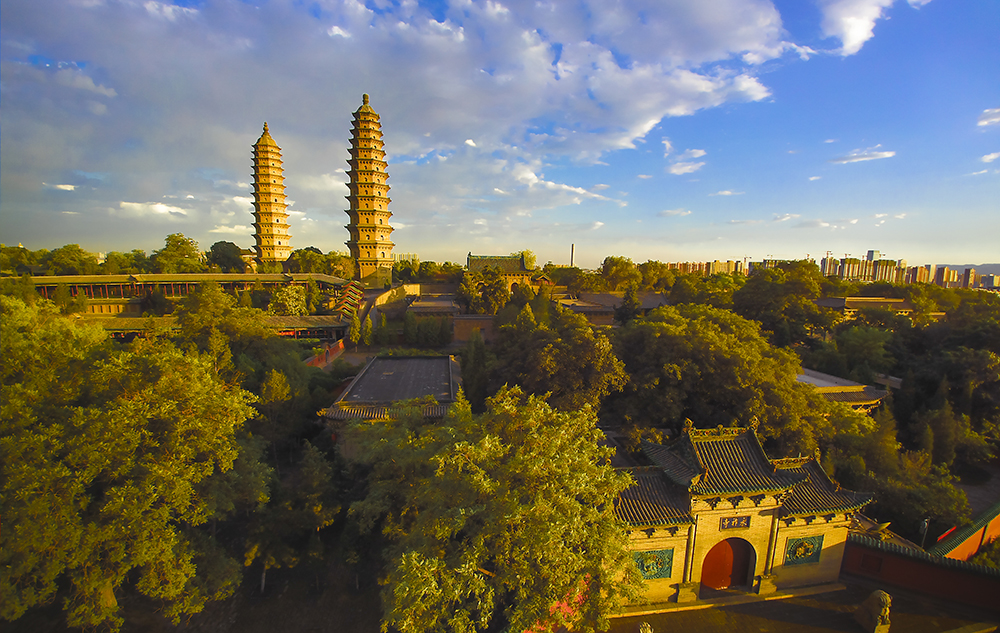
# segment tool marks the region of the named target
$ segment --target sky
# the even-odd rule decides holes
[[[251,148],[266,121],[283,154],[293,247],[346,251],[347,163],[352,115],[367,92],[383,123],[396,253],[414,253],[424,260],[465,262],[466,254],[501,255],[530,248],[541,263],[567,264],[574,244],[576,266],[595,267],[608,255],[674,261],[863,256],[870,248],[914,264],[1000,262],[1000,3],[995,0],[696,0],[436,1],[352,0],[4,0],[0,7],[0,242],[38,249],[76,243],[93,252],[159,249],[166,235],[181,232],[207,249],[218,240],[253,247]]]

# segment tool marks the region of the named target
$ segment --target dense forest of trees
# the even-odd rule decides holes
[[[383,624],[397,631],[526,629],[535,624],[601,628],[610,609],[636,591],[639,583],[609,502],[630,480],[610,467],[596,423],[619,427],[634,450],[640,439],[674,438],[688,419],[699,427],[757,424],[767,450],[774,457],[819,451],[824,468],[846,487],[876,493],[868,512],[912,539],[926,516],[936,534],[969,519],[965,496],[955,485],[958,476],[974,477],[1000,438],[1000,294],[923,286],[853,285],[823,278],[808,262],[791,262],[750,275],[684,276],[655,261],[637,265],[622,257],[608,257],[598,272],[548,267],[548,277],[572,289],[622,292],[616,327],[597,327],[551,302],[547,289],[508,292],[496,270],[471,275],[452,265],[397,265],[398,279],[451,281],[468,311],[495,315],[495,341],[489,346],[476,336],[461,352],[464,394],[443,421],[429,423],[414,411],[393,419],[350,424],[332,434],[317,418],[351,368],[323,372],[304,365],[312,345],[280,338],[262,326],[264,313],[299,314],[314,311],[319,297],[307,287],[231,294],[210,283],[171,307],[180,329],[121,344],[84,319],[67,318],[73,305],[42,300],[22,277],[3,277],[0,298],[0,480],[4,529],[0,533],[0,617],[11,621],[46,605],[59,605],[72,627],[117,629],[123,622],[122,602],[138,597],[175,622],[241,590],[268,595],[272,570],[335,565],[380,571]],[[44,252],[4,247],[1,269],[40,265],[52,274],[155,270],[237,266],[235,250],[220,242],[206,255],[179,233],[149,257],[140,251],[107,257],[101,270],[80,247]],[[794,379],[802,365],[869,384],[878,373],[902,377],[902,387],[872,416],[826,400]],[[845,322],[812,299],[851,294],[905,298],[916,308],[909,317],[870,309]],[[406,345],[433,349],[450,344],[448,321],[410,316],[401,325]],[[292,254],[296,270],[346,276],[342,256],[305,248]],[[348,338],[356,344],[386,345],[389,328],[383,317],[352,324]],[[662,292],[670,304],[642,315],[635,298],[642,289]],[[553,611],[552,604],[569,600],[579,608]],[[350,460],[333,443],[350,445]]]

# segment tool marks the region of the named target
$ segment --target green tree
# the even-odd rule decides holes
[[[829,426],[821,400],[810,387],[796,382],[800,364],[793,354],[773,347],[760,335],[759,326],[728,311],[700,305],[686,304],[675,307],[661,307],[615,332],[615,353],[624,361],[629,380],[623,392],[608,399],[603,414],[628,426],[681,428],[685,419],[690,419],[700,428],[746,423],[756,418],[760,422],[762,435],[776,443],[779,453],[810,452]]]
[[[818,307],[813,300],[820,297],[820,289],[824,279],[814,263],[803,260],[781,263],[778,268],[755,270],[744,285],[732,295],[733,310],[742,317],[758,321],[769,335],[774,344],[782,346],[805,342],[816,333],[828,331],[834,322],[834,314],[831,310]]]
[[[24,274],[19,277],[4,277],[0,278],[0,294],[17,298],[32,306],[40,297],[36,289],[32,276],[28,274]]]
[[[242,249],[234,243],[226,241],[219,241],[212,245],[208,254],[207,259],[208,263],[218,266],[223,273],[242,273],[246,267],[242,257]]]
[[[625,291],[621,305],[615,307],[614,314],[614,320],[620,324],[625,325],[640,314],[642,305],[637,296],[638,292],[636,284],[630,284]]]
[[[181,615],[199,611],[206,601],[231,595],[238,581],[238,570],[216,542],[196,528],[213,518],[212,481],[230,471],[241,450],[235,434],[252,412],[253,395],[218,381],[207,360],[195,353],[183,353],[165,341],[138,340],[131,348],[110,348],[100,328],[78,324],[58,316],[50,303],[41,301],[32,308],[15,299],[1,296],[2,396],[0,419],[0,463],[4,528],[0,536],[0,616],[12,621],[30,608],[48,602],[60,593],[69,626],[119,628],[121,621],[116,596],[125,585],[164,604],[166,615],[177,621]]]
[[[302,457],[293,476],[278,486],[274,500],[266,509],[255,516],[249,527],[244,563],[247,568],[259,560],[262,567],[260,589],[262,594],[266,587],[266,574],[269,569],[295,566],[306,556],[321,557],[322,545],[317,533],[332,524],[340,510],[333,479],[333,466],[319,450],[306,441]]]
[[[482,413],[485,409],[485,404],[488,392],[490,366],[495,359],[488,351],[478,328],[472,331],[473,333],[462,352],[460,359],[463,388],[473,412]]]
[[[304,249],[297,249],[290,254],[288,261],[291,272],[298,273],[322,273],[326,274],[328,271],[328,265],[327,260],[322,251],[317,248],[311,246]]]
[[[403,336],[404,342],[408,345],[416,345],[418,338],[418,334],[417,321],[415,315],[411,312],[407,311],[404,316],[403,329]]]
[[[326,274],[343,279],[349,280],[354,278],[356,269],[355,261],[349,254],[336,251],[331,251],[326,254]]]
[[[191,273],[202,272],[206,269],[202,259],[202,255],[198,249],[198,244],[195,240],[185,237],[182,233],[169,234],[165,239],[165,244],[164,248],[154,252],[152,258],[157,272],[164,273]]]
[[[375,336],[374,336],[376,344],[383,346],[389,345],[391,341],[390,337],[391,333],[388,329],[387,318],[384,312],[379,312],[379,325],[375,332]]]
[[[354,344],[356,349],[361,337],[361,323],[357,310],[352,315],[350,324],[347,336],[349,341]]]
[[[494,315],[510,300],[510,294],[507,283],[502,272],[498,268],[488,267],[482,273],[483,282],[479,290],[481,295],[484,313]]]
[[[527,270],[535,270],[537,267],[537,259],[533,251],[529,250],[523,250],[509,254],[513,257],[524,257],[524,265]]]
[[[366,346],[371,346],[373,338],[372,333],[372,321],[369,313],[365,318],[362,328],[361,339]]]
[[[624,257],[607,256],[603,261],[601,270],[601,274],[604,279],[607,289],[612,290],[619,290],[633,284],[639,284],[642,280],[642,275],[630,258]]]
[[[276,290],[273,295],[268,307],[268,312],[272,314],[286,316],[299,316],[307,314],[306,292],[302,286],[292,285],[286,285]]]
[[[40,265],[45,266],[49,275],[89,275],[96,274],[98,270],[98,263],[96,254],[83,250],[78,244],[69,244],[49,252],[40,259]]]
[[[418,259],[400,260],[393,263],[393,274],[394,280],[405,284],[416,283],[419,278],[420,263]]]
[[[355,425],[350,432],[371,472],[366,498],[350,506],[362,529],[373,530],[379,524],[390,545],[385,548],[386,578],[382,594],[383,628],[402,632],[512,630],[568,626],[576,630],[607,627],[607,616],[627,597],[635,597],[638,575],[627,547],[626,527],[614,516],[612,500],[631,483],[630,476],[610,467],[611,449],[603,448],[592,410],[557,413],[539,398],[525,397],[516,389],[505,389],[489,400],[485,414],[474,417],[464,399],[453,405],[444,424],[428,424],[416,413],[396,419]],[[570,612],[551,607],[565,599],[577,604]]]
[[[497,358],[491,370],[491,381],[495,389],[504,384],[519,385],[527,393],[543,397],[546,393],[553,407],[562,410],[575,410],[587,405],[597,408],[606,396],[621,389],[626,381],[623,365],[614,352],[606,330],[594,330],[583,316],[562,309],[552,315],[551,327],[542,327],[537,324],[530,306],[526,304],[513,324],[501,326],[494,349]]]
[[[641,284],[643,289],[662,291],[670,289],[674,283],[675,275],[673,271],[664,263],[654,260],[650,260],[637,266],[642,278]]]

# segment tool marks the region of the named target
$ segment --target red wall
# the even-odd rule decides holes
[[[866,577],[937,598],[958,602],[1000,612],[1000,575],[991,575],[950,567],[944,564],[871,548],[849,540],[845,550],[841,572]]]

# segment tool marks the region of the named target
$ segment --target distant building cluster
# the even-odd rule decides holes
[[[683,274],[700,274],[706,276],[723,273],[726,274],[741,274],[745,275],[749,274],[749,268],[746,262],[729,260],[724,262],[717,260],[707,262],[667,262],[666,266],[670,269]]]
[[[884,258],[881,252],[876,250],[869,250],[864,259],[845,257],[838,260],[828,256],[820,260],[819,266],[823,275],[835,277],[849,281],[870,282],[885,282],[901,284],[922,283],[931,283],[944,288],[996,288],[996,275],[978,275],[974,268],[967,268],[963,271],[933,264],[910,267],[905,259],[895,260]]]

